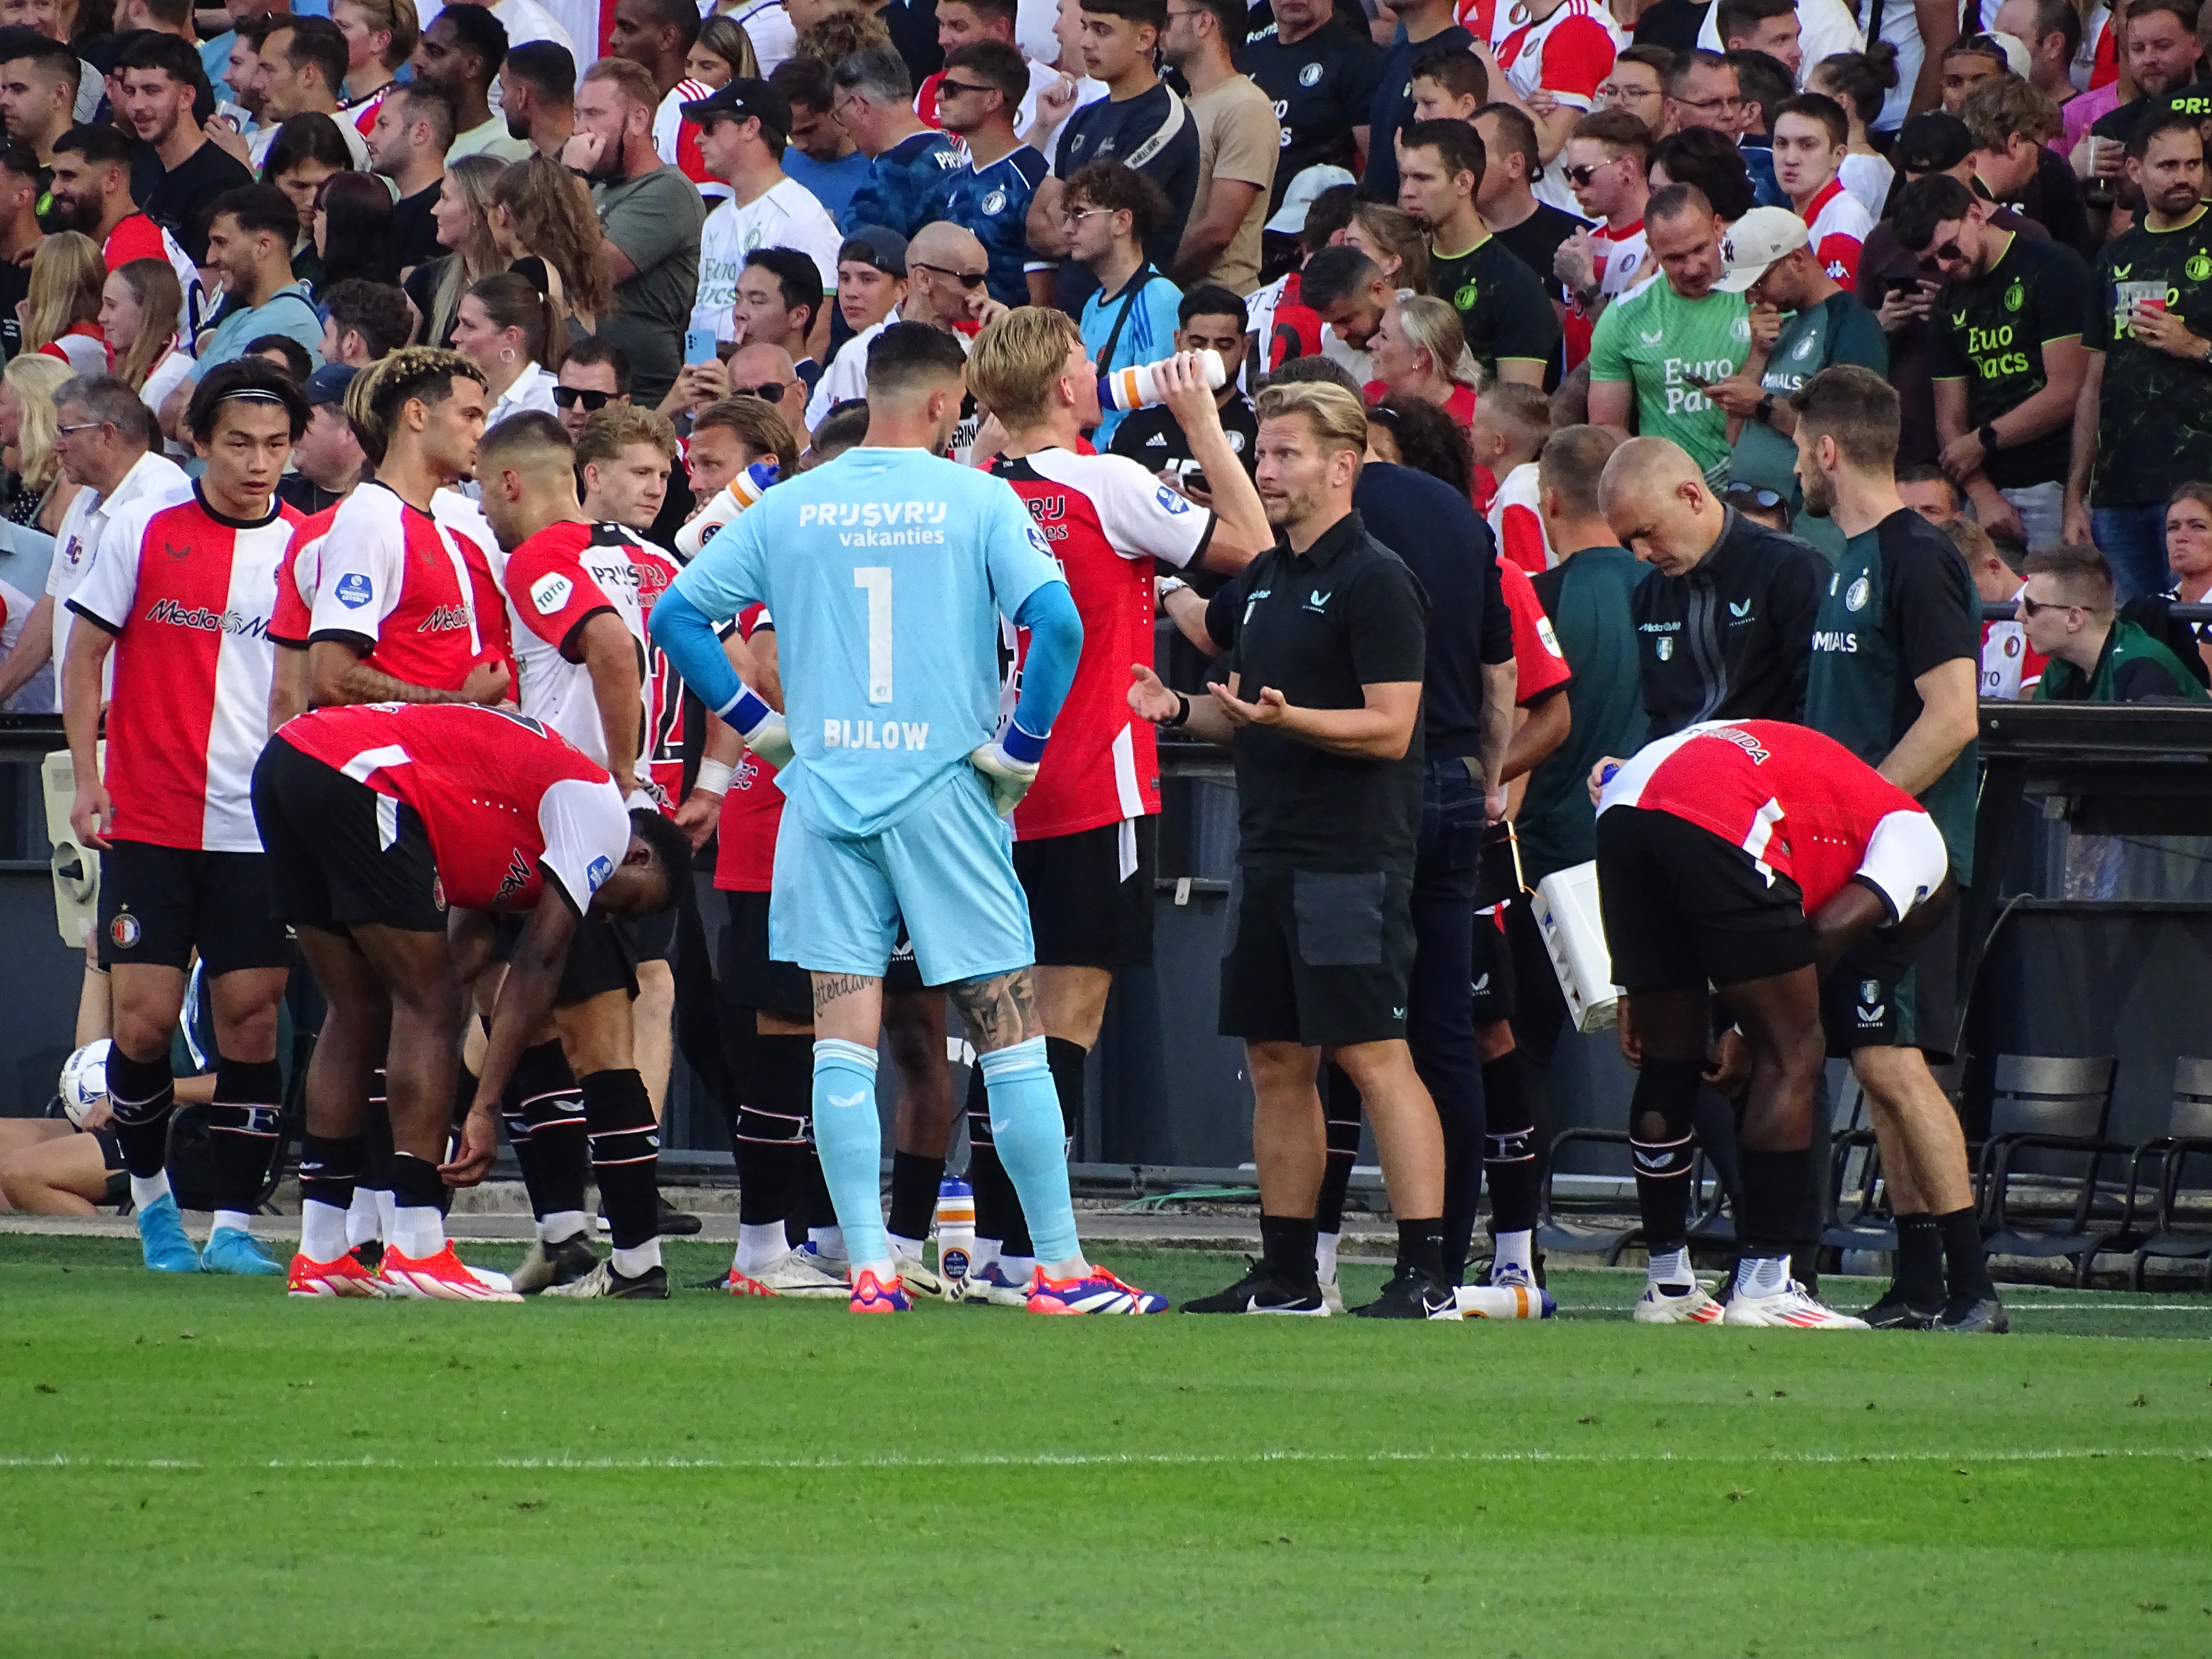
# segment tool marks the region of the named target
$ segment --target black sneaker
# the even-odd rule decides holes
[[[1961,1334],[2006,1334],[2008,1330],[2008,1317],[2002,1303],[1994,1293],[1988,1297],[1956,1296],[1950,1297],[1931,1327],[1936,1330]]]
[[[661,1237],[692,1236],[701,1233],[702,1224],[699,1217],[677,1210],[663,1194],[658,1197],[657,1232]]]
[[[1286,1280],[1266,1262],[1250,1261],[1250,1271],[1237,1283],[1218,1294],[1183,1302],[1181,1311],[1188,1314],[1249,1314],[1324,1317],[1329,1311],[1316,1281],[1301,1286]]]
[[[1856,1316],[1872,1328],[1881,1329],[1926,1330],[1934,1327],[1942,1309],[1923,1309],[1916,1305],[1893,1285],[1877,1302]]]
[[[509,1274],[510,1287],[521,1295],[532,1295],[574,1283],[589,1274],[599,1259],[591,1245],[587,1231],[550,1245],[534,1241],[526,1250],[523,1260]]]
[[[354,1247],[349,1252],[360,1265],[373,1274],[380,1268],[385,1249],[384,1243],[380,1239],[371,1239]]]
[[[544,1294],[550,1297],[574,1299],[669,1299],[670,1290],[665,1268],[657,1264],[635,1278],[625,1276],[614,1268],[611,1259],[599,1261],[587,1274],[569,1284],[548,1287]]]
[[[1441,1279],[1413,1267],[1401,1265],[1375,1302],[1351,1310],[1358,1317],[1406,1319],[1448,1319],[1459,1317],[1456,1298],[1451,1287]]]

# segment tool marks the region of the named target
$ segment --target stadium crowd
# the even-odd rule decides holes
[[[732,1293],[842,1297],[872,1313],[933,1293],[1048,1313],[1152,1312],[1164,1304],[1087,1259],[1068,1202],[1066,1152],[1116,972],[1150,960],[1161,741],[1229,747],[1241,801],[1219,1020],[1249,1049],[1264,1250],[1246,1279],[1186,1311],[1325,1314],[1361,1121],[1376,1134],[1400,1247],[1375,1316],[1455,1316],[1502,1290],[1540,1311],[1534,1077],[1565,1020],[1522,886],[1596,861],[1621,1001],[1650,1322],[2001,1331],[1956,1115],[1929,1070],[1954,1044],[1982,699],[2205,702],[2212,633],[2172,613],[2212,592],[2212,76],[2196,3],[1769,0],[746,0],[477,4],[13,1],[0,9],[0,708],[64,716],[79,839],[101,862],[77,1041],[109,1043],[82,1124],[0,1124],[0,1191],[23,1207],[133,1206],[149,1267],[283,1275],[295,1295],[665,1297],[656,1127],[677,1044],[726,1108],[743,1192]],[[1847,1058],[1870,1103],[1899,1234],[1893,1285],[1861,1318],[1828,1309],[1811,1285],[1819,1073]],[[504,1133],[526,1182],[538,1237],[511,1276],[462,1265],[443,1231],[449,1189],[482,1179]],[[305,1009],[321,1022],[303,1088],[302,1240],[288,1273],[252,1237],[288,1091],[280,1022]],[[1701,1143],[1725,1170],[1743,1258],[1723,1287],[1691,1273],[1688,1178]],[[975,1248],[924,1258],[963,1112]],[[887,1211],[874,1078],[883,1031],[899,1081]],[[699,943],[694,860],[728,907],[720,962]],[[187,1097],[204,1126],[185,1182],[172,1120]],[[204,1246],[185,1237],[172,1175],[216,1218]],[[955,1101],[947,1033],[978,1056]]]

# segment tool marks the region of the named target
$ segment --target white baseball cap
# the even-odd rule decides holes
[[[1741,293],[1754,284],[1775,262],[1809,243],[1809,229],[1804,222],[1790,210],[1777,207],[1753,207],[1723,233],[1721,250],[1728,268],[1714,286],[1718,292]]]
[[[1330,188],[1358,183],[1350,171],[1337,166],[1316,164],[1302,170],[1288,185],[1280,208],[1267,221],[1264,228],[1270,232],[1295,234],[1303,231],[1309,210],[1319,197]]]

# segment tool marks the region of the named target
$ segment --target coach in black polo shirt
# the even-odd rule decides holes
[[[1825,560],[1806,544],[1757,524],[1721,504],[1688,453],[1668,439],[1644,436],[1621,444],[1607,464],[1599,485],[1601,507],[1619,543],[1654,568],[1632,595],[1642,698],[1652,739],[1710,720],[1802,719],[1814,620],[1831,572]]]
[[[1240,799],[1240,846],[1222,973],[1220,1030],[1245,1040],[1255,1098],[1254,1140],[1262,1201],[1263,1257],[1243,1280],[1217,1296],[1185,1304],[1186,1312],[1324,1313],[1316,1267],[1314,1208],[1326,1162],[1324,1123],[1316,1084],[1321,1049],[1328,1047],[1361,1092],[1377,1138],[1400,1237],[1397,1269],[1368,1315],[1419,1318],[1453,1306],[1442,1256],[1443,1143],[1436,1107],[1414,1068],[1404,1032],[1415,939],[1409,906],[1422,798],[1421,684],[1425,670],[1426,600],[1406,565],[1368,536],[1351,501],[1366,447],[1366,418],[1357,398],[1334,386],[1272,386],[1259,398],[1258,487],[1271,523],[1285,538],[1232,580],[1225,681],[1196,701],[1167,690],[1147,668],[1137,667],[1129,701],[1142,716],[1232,748]]]

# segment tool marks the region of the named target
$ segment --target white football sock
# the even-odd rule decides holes
[[[738,1273],[749,1276],[787,1254],[790,1249],[784,1224],[781,1221],[764,1224],[739,1224],[739,1235],[732,1266]]]
[[[1650,1284],[1678,1288],[1694,1281],[1686,1245],[1669,1251],[1652,1253],[1648,1261],[1648,1280]]]
[[[904,1261],[921,1261],[924,1255],[925,1241],[887,1232],[887,1237],[896,1257]]]
[[[818,1255],[836,1258],[845,1258],[847,1252],[842,1226],[832,1225],[826,1227],[810,1227],[809,1240]]]
[[[389,1188],[372,1188],[377,1218],[377,1231],[374,1236],[389,1243],[393,1240],[397,1207],[395,1194]]]
[[[638,1246],[616,1249],[611,1252],[611,1261],[614,1270],[627,1279],[635,1279],[661,1264],[660,1240],[656,1237]]]
[[[1757,1258],[1747,1256],[1739,1261],[1736,1279],[1737,1295],[1746,1297],[1770,1297],[1782,1292],[1790,1283],[1790,1257],[1785,1256]]]
[[[1325,1285],[1334,1283],[1337,1278],[1337,1262],[1340,1237],[1339,1233],[1321,1233],[1316,1236],[1316,1272],[1318,1282]]]
[[[346,1237],[348,1249],[383,1237],[378,1191],[365,1186],[357,1186],[346,1215]]]
[[[1087,1278],[1091,1271],[1091,1265],[1082,1255],[1043,1265],[1043,1271],[1048,1279],[1060,1282]]]
[[[1011,1256],[1001,1254],[997,1259],[1000,1270],[1008,1282],[1017,1285],[1026,1285],[1037,1266],[1035,1257],[1029,1256]]]
[[[975,1242],[970,1261],[969,1278],[975,1280],[1000,1259],[1000,1241],[979,1237]]]
[[[250,1217],[248,1213],[232,1210],[218,1210],[214,1213],[210,1233],[228,1229],[250,1234]]]
[[[444,1216],[434,1206],[395,1206],[392,1220],[386,1235],[387,1243],[408,1259],[421,1261],[438,1255],[445,1247]]]
[[[158,1172],[151,1177],[129,1176],[129,1182],[134,1208],[143,1211],[163,1198],[171,1196],[171,1189],[165,1172]]]
[[[559,1244],[588,1232],[592,1218],[583,1211],[550,1212],[537,1222],[537,1234],[540,1243],[550,1245]]]
[[[1522,1230],[1498,1233],[1494,1236],[1494,1257],[1493,1270],[1504,1267],[1517,1267],[1534,1275],[1533,1231]]]
[[[314,1200],[303,1202],[300,1254],[316,1262],[332,1262],[348,1252],[348,1212],[335,1206]]]

